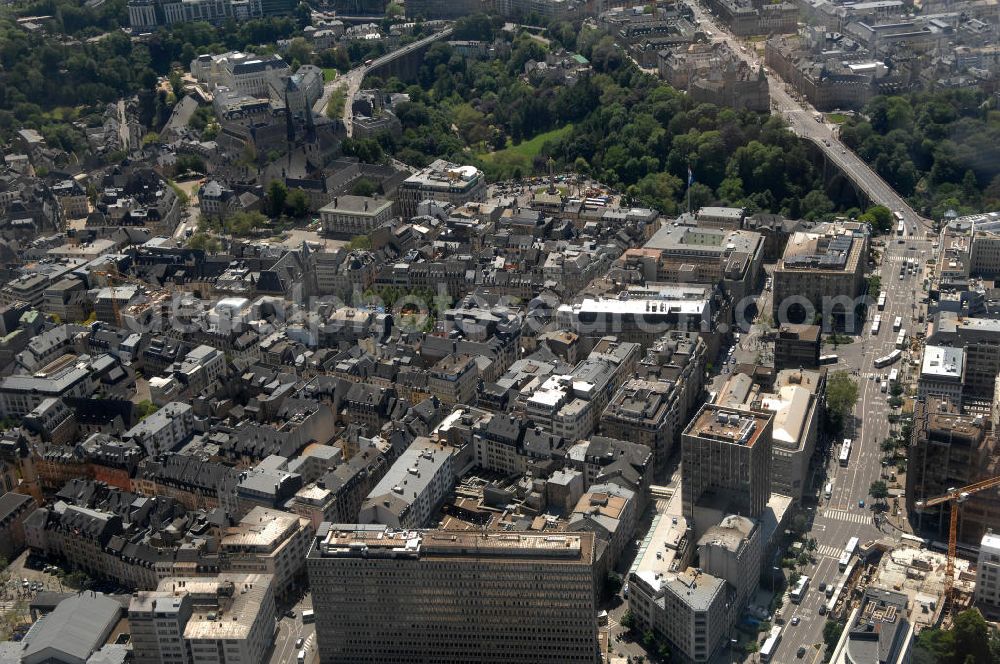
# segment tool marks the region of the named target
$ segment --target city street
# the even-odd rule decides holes
[[[795,134],[811,141],[858,186],[863,189],[873,204],[883,205],[894,211],[901,211],[909,233],[914,228],[929,230],[932,224],[912,209],[907,202],[864,161],[840,142],[835,125],[816,121],[816,110],[806,102],[797,101],[787,91],[785,82],[771,70],[767,70],[772,111],[781,114]],[[696,21],[710,29],[712,41],[726,43],[735,54],[754,67],[763,65],[763,61],[753,49],[748,49],[740,40],[725,29],[711,14],[698,4],[692,3]]]
[[[281,615],[277,623],[277,630],[269,664],[288,664],[297,662],[297,655],[300,650],[306,650],[305,664],[310,664],[318,660],[318,652],[315,641],[315,624],[303,624],[302,609],[311,608],[311,597],[307,596],[294,605],[295,616]],[[302,639],[302,647],[297,646],[298,639]]]
[[[821,495],[819,506],[814,513],[808,537],[817,539],[816,562],[802,571],[811,577],[810,589],[802,603],[785,614],[786,625],[773,661],[783,664],[800,661],[797,657],[797,647],[822,643],[822,629],[826,619],[816,612],[827,599],[818,589],[821,583],[836,584],[841,576],[837,560],[850,537],[858,537],[861,543],[894,533],[892,526],[884,525],[881,533],[873,522],[872,500],[868,494],[871,484],[880,479],[882,470],[880,444],[890,432],[888,394],[881,392],[881,378],[895,367],[901,374],[910,357],[910,352],[892,366],[876,369],[873,365],[875,358],[888,355],[895,347],[897,332],[892,330],[894,318],[899,315],[908,336],[918,331],[916,302],[923,292],[921,268],[912,275],[908,269],[903,279],[899,279],[900,269],[908,258],[914,258],[920,263],[930,250],[930,241],[907,236],[900,245],[895,237],[886,237],[887,244],[879,271],[883,291],[887,293],[886,309],[880,312],[874,305],[869,309],[867,321],[856,341],[838,348],[839,364],[834,370],[850,367],[858,370],[859,396],[853,423],[845,424],[845,437],[853,438],[852,451],[846,466],[839,465],[840,444],[833,446],[825,470],[815,484],[818,491],[828,482],[832,483],[832,493],[829,501]],[[883,322],[877,336],[871,336],[871,321],[879,313]],[[801,621],[797,626],[790,623],[796,615]],[[865,501],[865,508],[858,507],[861,500]]]
[[[202,179],[198,178],[192,178],[175,183],[178,187],[187,194],[189,201],[187,208],[182,211],[180,220],[175,228],[173,235],[173,239],[184,241],[188,236],[189,229],[192,234],[197,231],[198,223],[200,216],[200,204],[198,198],[198,191],[202,184]]]
[[[326,115],[326,108],[334,91],[340,88],[345,94],[345,104],[342,117],[348,137],[352,136],[353,130],[353,101],[360,89],[361,84],[369,71],[377,69],[381,65],[396,58],[404,57],[411,52],[420,48],[431,42],[451,36],[452,28],[447,28],[438,32],[360,65],[344,74],[326,82],[321,97],[313,104],[313,112]]]

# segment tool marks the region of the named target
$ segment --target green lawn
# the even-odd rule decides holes
[[[337,70],[334,68],[322,68],[324,79],[324,83],[335,79],[339,75]]]
[[[512,157],[525,159],[529,161],[539,154],[546,141],[556,139],[568,134],[573,128],[572,123],[567,125],[538,135],[517,145],[508,145],[506,149],[490,153],[486,153],[479,155],[483,159],[489,161],[505,161]]]
[[[836,124],[842,124],[846,122],[848,118],[846,115],[839,113],[827,113],[825,117],[827,121]]]

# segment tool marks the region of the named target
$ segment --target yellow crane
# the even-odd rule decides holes
[[[980,481],[960,488],[950,488],[946,494],[923,501],[916,501],[915,506],[919,510],[950,502],[950,518],[944,599],[945,606],[949,605],[951,599],[954,583],[954,565],[956,556],[959,509],[960,504],[966,501],[970,495],[992,488],[1000,486],[1000,476]]]

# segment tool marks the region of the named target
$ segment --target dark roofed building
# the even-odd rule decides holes
[[[24,522],[37,507],[35,500],[30,496],[13,492],[9,492],[0,496],[0,555],[7,560],[12,560],[18,556],[25,546]]]

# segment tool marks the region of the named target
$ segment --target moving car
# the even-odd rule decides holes
[[[798,625],[800,621],[800,617],[798,616],[794,616],[791,621],[792,626]]]
[[[805,646],[800,646],[797,651],[797,657],[800,658],[804,657],[806,650]]]
[[[859,509],[860,508],[864,508],[865,506],[865,501],[862,499],[861,498],[858,502]]]

